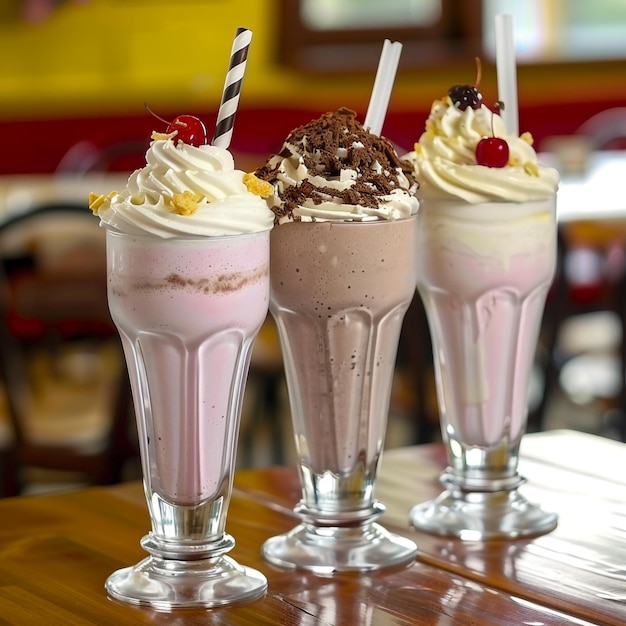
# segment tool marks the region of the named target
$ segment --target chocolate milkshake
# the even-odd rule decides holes
[[[275,194],[271,201],[277,224],[271,234],[271,286],[270,309],[276,321],[283,350],[303,497],[297,509],[304,522],[286,535],[270,539],[263,547],[264,558],[280,566],[321,571],[360,570],[376,569],[413,559],[416,549],[413,543],[387,532],[372,521],[385,510],[374,498],[375,481],[384,442],[398,339],[403,318],[416,290],[416,185],[408,163],[399,160],[390,142],[365,131],[352,112],[342,108],[291,132],[280,154],[272,158],[256,175],[274,185]]]
[[[372,488],[385,434],[391,387],[399,334],[404,314],[414,295],[416,275],[416,232],[414,220],[404,221],[288,223],[276,228],[271,238],[271,311],[275,318],[283,341],[284,355],[292,405],[293,422],[304,481],[305,499],[340,510],[349,510],[360,506]],[[330,478],[339,486],[326,495],[318,483]],[[354,481],[354,475],[363,475],[364,480]]]

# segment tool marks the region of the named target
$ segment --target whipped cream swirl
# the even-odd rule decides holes
[[[210,145],[196,146],[177,141],[173,137],[155,134],[146,155],[146,166],[132,173],[125,191],[96,198],[89,204],[102,222],[128,234],[149,234],[165,238],[187,236],[214,236],[233,235],[263,231],[272,228],[274,216],[261,196],[259,189],[264,183],[254,177],[252,183],[245,184],[250,176],[235,168],[232,155],[228,150]]]
[[[281,196],[288,195],[289,188],[300,187],[301,190],[310,190],[310,195],[293,208],[293,216],[305,221],[350,220],[354,221],[389,220],[401,219],[417,212],[419,204],[414,194],[408,193],[412,185],[401,170],[397,170],[398,186],[387,193],[378,196],[378,202],[373,206],[344,202],[339,192],[347,192],[354,187],[359,175],[356,170],[349,168],[342,170],[336,177],[326,178],[308,170],[302,157],[294,151],[293,155],[285,159],[276,158],[269,161],[270,167],[274,165],[276,173],[276,194],[270,203],[272,207],[279,207],[281,203]],[[383,176],[390,174],[377,163],[374,168]],[[287,142],[283,149],[294,149]],[[376,192],[376,188],[372,185],[372,193]],[[293,218],[283,219],[279,221],[289,221]]]
[[[559,176],[556,170],[539,165],[529,132],[517,137],[507,133],[501,117],[482,105],[476,111],[470,107],[460,111],[447,96],[434,102],[426,124],[426,130],[415,145],[415,149],[404,157],[413,163],[416,176],[420,182],[420,194],[421,198],[446,199],[461,199],[472,204],[495,201],[522,202],[550,197],[557,191]],[[508,164],[503,168],[490,167],[478,164],[476,160],[476,146],[482,138],[493,136],[501,138],[507,141],[510,154]]]

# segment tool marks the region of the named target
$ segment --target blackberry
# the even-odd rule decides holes
[[[479,109],[482,103],[482,95],[475,86],[469,85],[454,85],[449,89],[448,94],[455,106],[462,111],[466,110],[470,105],[473,110]]]

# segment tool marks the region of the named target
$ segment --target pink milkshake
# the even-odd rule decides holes
[[[507,134],[501,118],[482,104],[482,97],[474,86],[458,85],[451,88],[447,97],[434,102],[424,132],[407,158],[414,164],[423,202],[418,219],[418,289],[424,303],[431,332],[443,440],[447,447],[449,467],[441,478],[448,489],[435,501],[414,507],[409,518],[414,526],[431,532],[475,539],[535,534],[553,529],[557,517],[526,501],[516,488],[523,482],[517,471],[520,441],[526,429],[529,382],[546,296],[554,276],[557,244],[555,211],[558,173],[539,164],[528,132],[519,137]]]
[[[465,446],[486,449],[498,445],[505,438],[510,442],[518,442],[525,430],[529,381],[546,296],[554,275],[556,259],[556,231],[554,198],[524,203],[491,203],[475,205],[450,201],[425,201],[418,222],[418,288],[426,306],[436,347],[436,363],[439,381],[441,419],[446,426],[445,436]]]
[[[128,370],[138,403],[149,403],[151,418],[141,423],[140,442],[143,447],[144,473],[147,491],[170,503],[188,505],[218,497],[227,498],[230,491],[229,469],[233,466],[244,379],[240,373],[247,370],[252,342],[266,316],[269,299],[269,231],[247,235],[190,239],[165,239],[155,246],[153,237],[122,234],[108,229],[107,242],[109,269],[109,300],[112,316],[119,330],[129,363],[136,364]]]
[[[267,314],[269,299],[269,236],[274,216],[261,196],[272,193],[272,187],[254,176],[235,169],[231,154],[226,149],[202,143],[189,129],[189,116],[184,116],[169,134],[156,133],[146,155],[146,166],[132,174],[124,192],[92,197],[90,205],[107,230],[108,290],[109,306],[123,343],[131,383],[138,428],[145,491],[152,527],[140,544],[151,555],[138,564],[113,573],[106,582],[107,593],[119,601],[168,609],[178,606],[218,606],[261,596],[268,585],[263,575],[224,556],[234,545],[234,539],[224,531],[232,486],[241,407],[253,341]],[[179,128],[187,129],[178,139]]]
[[[271,158],[257,174],[274,185],[276,192],[270,203],[277,217],[271,237],[271,290],[270,309],[276,321],[283,350],[303,497],[296,508],[303,522],[287,534],[269,539],[261,549],[266,559],[277,566],[318,571],[364,571],[404,563],[415,557],[416,546],[373,522],[385,509],[374,497],[375,481],[384,442],[398,339],[404,315],[415,293],[417,236],[415,214],[418,208],[410,164],[399,159],[390,142],[365,130],[348,109],[340,109],[293,131],[287,138],[280,154]]]

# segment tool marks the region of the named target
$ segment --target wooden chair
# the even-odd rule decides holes
[[[406,410],[412,432],[411,440],[406,443],[415,444],[430,443],[439,439],[439,410],[436,395],[431,337],[425,309],[420,295],[417,291],[404,317],[398,348],[396,374],[409,392],[405,398]]]
[[[548,300],[544,317],[543,337],[545,350],[541,364],[545,382],[538,405],[529,416],[529,426],[534,430],[542,430],[545,425],[547,405],[551,395],[560,388],[560,374],[571,355],[564,354],[559,342],[560,334],[568,320],[588,313],[607,312],[615,316],[622,330],[621,342],[617,351],[620,383],[616,398],[618,409],[612,414],[613,430],[617,429],[622,440],[626,441],[626,385],[624,377],[626,370],[626,310],[624,306],[626,295],[626,219],[614,219],[584,220],[559,224],[558,256],[557,273],[551,295]],[[574,137],[584,138],[590,151],[626,149],[626,107],[616,107],[595,114],[580,126]],[[574,263],[578,255],[582,263]],[[597,426],[601,432],[603,425]]]
[[[285,388],[284,367],[277,329],[272,317],[269,313],[254,343],[246,389],[246,397],[241,425],[239,451],[239,463],[241,467],[252,467],[258,464],[256,452],[260,437],[265,437],[265,447],[270,454],[265,462],[276,465],[285,464],[287,456],[283,418],[288,410],[288,403]]]
[[[59,203],[38,207],[0,220],[0,380],[4,385],[10,421],[13,429],[13,464],[5,462],[3,482],[8,485],[4,492],[22,491],[28,487],[27,470],[32,467],[76,473],[80,481],[92,484],[112,484],[121,480],[125,461],[136,454],[131,399],[126,368],[117,332],[109,314],[106,296],[106,262],[104,232],[85,206]]]
[[[622,329],[626,327],[626,311],[623,303],[626,296],[626,269],[624,265],[623,248],[626,237],[626,224],[608,221],[574,222],[559,226],[557,271],[554,283],[546,305],[540,344],[543,348],[543,355],[539,354],[537,361],[542,371],[544,383],[539,402],[529,416],[529,430],[544,430],[548,405],[553,394],[561,389],[561,375],[565,366],[580,355],[568,348],[563,339],[563,334],[569,321],[593,313],[606,312],[613,315]],[[623,373],[626,369],[626,335],[623,331],[616,355],[620,370],[620,384],[615,398],[625,398],[624,403],[626,409],[626,390]],[[577,264],[571,262],[574,255],[580,253],[588,260],[589,270],[577,270]],[[597,430],[602,431],[601,419]]]

